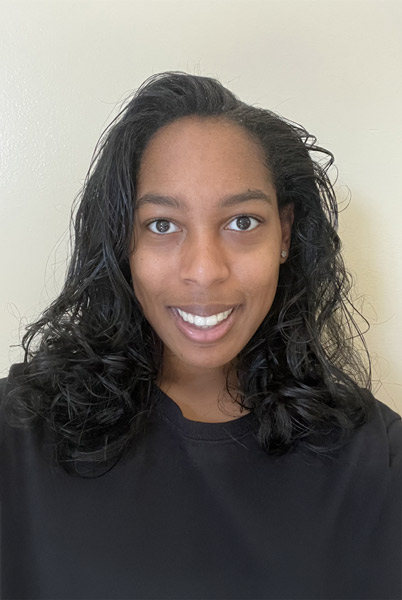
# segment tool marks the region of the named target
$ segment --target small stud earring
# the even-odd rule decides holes
[[[281,252],[281,256],[282,258],[286,258],[288,254],[289,253],[285,250],[282,250]]]

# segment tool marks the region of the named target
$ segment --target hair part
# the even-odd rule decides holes
[[[341,244],[337,233],[338,217],[337,200],[327,172],[335,160],[332,153],[316,144],[317,140],[305,128],[270,111],[245,104],[215,79],[178,72],[165,72],[148,78],[101,136],[81,192],[72,226],[73,251],[61,293],[23,335],[24,367],[4,405],[8,419],[13,426],[43,426],[53,443],[55,463],[74,473],[73,466],[85,462],[114,465],[144,433],[157,400],[154,387],[162,368],[163,344],[145,318],[132,286],[129,262],[134,225],[137,178],[143,153],[153,135],[161,128],[183,117],[219,118],[244,128],[258,145],[276,191],[279,209],[293,203],[295,215],[288,261],[281,265],[277,292],[272,307],[256,332],[235,360],[239,386],[234,392],[237,401],[255,414],[260,422],[258,441],[268,454],[280,455],[300,447],[324,456],[340,447],[356,428],[367,422],[373,402],[370,392],[370,374],[354,345],[354,338],[365,341],[353,317],[355,310],[349,298],[351,282],[341,255]]]

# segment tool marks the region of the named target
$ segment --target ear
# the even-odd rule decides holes
[[[281,252],[285,251],[287,253],[284,258],[281,254],[280,260],[281,265],[286,261],[289,254],[291,238],[292,228],[294,220],[294,204],[290,203],[280,209],[279,213],[282,231]]]

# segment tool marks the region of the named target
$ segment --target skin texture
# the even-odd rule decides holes
[[[230,409],[224,414],[218,404],[218,398],[229,399],[223,394],[226,370],[234,387],[236,382],[232,367],[237,355],[256,331],[271,307],[276,292],[280,266],[286,259],[280,256],[282,250],[289,250],[293,213],[292,205],[279,212],[275,190],[263,161],[261,149],[245,129],[221,119],[186,117],[161,128],[151,139],[143,155],[137,181],[137,200],[149,193],[172,196],[186,203],[186,208],[174,208],[147,203],[136,211],[130,263],[134,291],[150,324],[164,343],[164,366],[159,385],[178,404],[186,418],[208,422],[223,422],[241,416],[240,407],[232,401]],[[179,330],[168,307],[195,304],[206,306],[217,303],[238,305],[233,326],[227,334],[215,342],[201,343],[191,340]],[[218,207],[221,197],[256,189],[263,191],[271,200],[252,199],[230,207]],[[157,224],[148,224],[153,218],[162,220],[167,233],[159,233]],[[241,222],[236,218],[240,215],[248,215],[251,221]]]

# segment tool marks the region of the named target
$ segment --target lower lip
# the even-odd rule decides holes
[[[170,307],[169,309],[178,328],[183,334],[194,342],[205,343],[215,342],[227,334],[233,325],[237,314],[237,305],[227,318],[216,325],[207,329],[200,328],[183,320],[179,315],[176,309]]]

